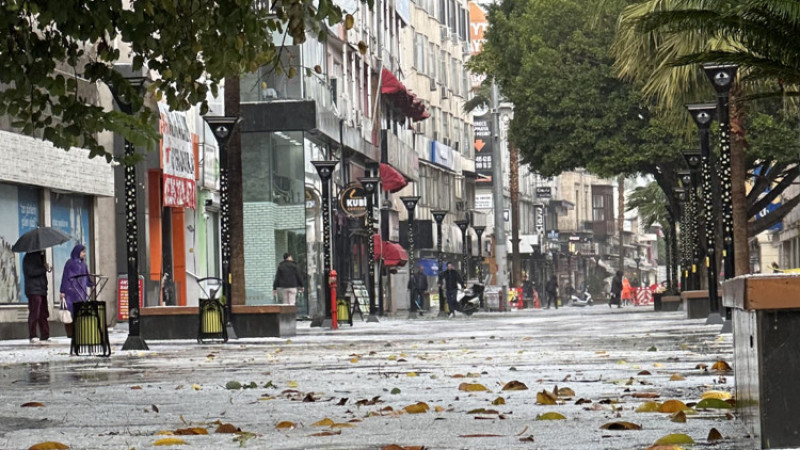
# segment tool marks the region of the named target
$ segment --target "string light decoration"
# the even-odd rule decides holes
[[[432,214],[437,225],[437,257],[438,273],[440,274],[444,271],[442,257],[443,238],[442,229],[442,225],[448,211],[444,210],[432,210]],[[442,318],[447,316],[444,305],[445,305],[443,288],[439,284],[439,313],[438,317]]]
[[[409,277],[413,276],[416,264],[415,253],[415,209],[421,197],[417,196],[404,196],[399,198],[403,203],[408,213],[408,241],[409,249],[408,253],[409,271]],[[409,299],[410,299],[409,312],[409,318],[416,318],[418,314],[415,299],[413,299],[410,292]]]
[[[325,314],[327,319],[331,319],[331,310],[329,275],[331,268],[331,218],[330,185],[333,172],[339,161],[331,160],[333,161],[312,161],[312,162],[321,180],[321,196],[322,206],[321,210],[323,230],[323,265],[326,301],[325,302]]]
[[[461,231],[462,237],[462,277],[465,281],[468,277],[468,261],[467,242],[469,225],[469,221],[465,219],[466,220],[461,220],[455,221],[455,223]]]
[[[374,214],[373,210],[374,204],[374,197],[381,179],[376,177],[364,177],[358,179],[362,186],[366,194],[367,208],[367,213],[366,220],[369,239],[367,244],[368,256],[368,281],[367,285],[369,297],[369,311],[368,322],[379,322],[378,317],[378,310],[376,302],[375,289],[375,264],[374,259],[375,249],[373,236],[374,232]]]

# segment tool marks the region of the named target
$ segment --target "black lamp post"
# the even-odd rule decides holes
[[[641,287],[642,285],[641,273],[640,264],[642,260],[641,256],[637,255],[634,259],[635,263],[636,263],[637,275],[637,284],[639,284],[635,287]]]
[[[680,234],[678,237],[679,241],[680,261],[680,282],[681,290],[690,290],[687,282],[688,276],[688,251],[687,236],[688,232],[686,204],[687,193],[682,187],[674,187],[673,192],[679,208],[678,217],[678,221],[681,225]]]
[[[317,171],[322,183],[321,194],[322,206],[321,210],[323,227],[323,268],[325,288],[325,316],[326,320],[331,320],[332,316],[329,277],[331,269],[331,219],[330,184],[333,173],[338,161],[311,161]]]
[[[486,226],[474,226],[472,227],[475,232],[477,236],[478,256],[478,282],[482,284],[483,283],[482,260],[483,262],[482,255],[482,234],[484,233]]]
[[[124,143],[124,154],[126,161],[124,171],[125,206],[126,228],[126,248],[128,285],[129,333],[121,350],[148,350],[149,348],[140,332],[140,296],[138,266],[139,260],[138,247],[137,205],[138,199],[136,182],[137,178],[135,165],[132,160],[135,150],[135,145],[125,138]],[[111,93],[120,110],[127,115],[132,115],[134,111],[134,101],[132,95],[142,96],[147,77],[141,76],[125,77],[131,88],[109,84]]]
[[[409,269],[409,277],[413,277],[415,269],[415,220],[414,211],[421,197],[417,196],[405,196],[400,198],[404,205],[408,213],[408,237],[409,249],[408,253]],[[409,319],[413,319],[418,317],[418,312],[415,299],[412,298],[414,289],[410,289],[409,298],[410,302],[409,309]]]
[[[433,210],[432,213],[437,225],[437,259],[438,273],[440,274],[443,272],[442,249],[443,244],[442,225],[445,218],[448,212],[447,210]],[[444,292],[440,283],[439,286],[438,293],[439,297],[439,310],[438,317],[442,318],[446,317]]]
[[[374,216],[373,209],[375,192],[376,194],[381,178],[373,177],[357,178],[366,192],[367,202],[367,228],[369,236],[368,243],[368,275],[369,279],[367,284],[369,296],[369,314],[367,322],[379,322],[378,317],[378,310],[376,302],[375,287],[374,238]]]
[[[737,65],[718,65],[704,65],[703,68],[717,93],[717,118],[719,122],[720,158],[719,182],[721,190],[722,216],[723,262],[724,276],[726,279],[735,277],[734,241],[733,230],[732,201],[730,127],[729,102],[730,92],[737,73]]]
[[[691,166],[689,170],[682,170],[678,172],[679,179],[686,193],[685,214],[685,218],[687,254],[687,288],[690,290],[700,290],[697,268],[698,250],[697,234],[698,228],[696,194],[696,175]],[[699,165],[699,155],[695,154],[691,156],[696,160]],[[689,155],[684,155],[689,163]]]
[[[231,264],[231,251],[230,244],[231,240],[230,225],[229,172],[227,146],[236,126],[241,119],[235,116],[207,116],[203,118],[211,129],[219,145],[220,171],[220,218],[222,257],[222,295],[225,300],[224,306],[227,338],[237,339],[232,320]]]
[[[467,267],[468,265],[467,242],[467,238],[469,225],[469,220],[459,220],[454,222],[461,231],[462,235],[462,276],[465,281],[468,279]]]
[[[688,109],[698,127],[701,150],[700,156],[701,172],[701,184],[703,197],[705,221],[706,252],[705,261],[707,272],[709,297],[710,301],[710,312],[706,324],[722,324],[723,320],[720,314],[720,303],[718,295],[717,269],[715,247],[715,215],[713,201],[712,167],[710,158],[709,137],[709,130],[716,108],[714,104],[697,104],[688,105]]]

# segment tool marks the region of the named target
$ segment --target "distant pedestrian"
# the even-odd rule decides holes
[[[47,320],[49,316],[47,300],[48,280],[48,274],[52,269],[45,259],[45,251],[37,251],[26,253],[23,259],[23,273],[25,285],[25,293],[28,300],[28,319],[29,339],[32,344],[37,336],[37,326],[39,331],[38,338],[42,341],[48,341],[50,336],[49,324]]]
[[[557,310],[558,308],[558,302],[557,298],[558,292],[558,285],[556,276],[552,275],[550,279],[545,285],[546,303],[546,308],[549,309],[552,302]]]
[[[522,290],[524,303],[526,302],[533,306],[533,304],[535,287],[533,282],[528,278],[527,274],[524,274],[522,278],[523,279],[522,284]]]
[[[93,281],[87,276],[89,273],[87,265],[85,261],[86,255],[86,247],[78,243],[72,250],[70,259],[66,262],[63,270],[60,289],[61,308],[69,311],[74,321],[77,304],[85,301],[87,297],[87,287],[93,286]],[[73,334],[73,323],[65,323],[66,336],[71,338]]]
[[[628,277],[623,277],[622,282],[622,286],[621,297],[623,305],[632,305],[632,288],[631,284],[627,278]]]
[[[438,283],[440,287],[444,286],[449,310],[449,317],[451,318],[455,316],[455,311],[460,310],[457,298],[458,290],[459,286],[464,287],[464,281],[459,272],[455,270],[452,263],[448,262],[446,270],[440,274]]]
[[[275,279],[273,283],[273,296],[277,295],[281,303],[291,305],[295,305],[298,290],[303,292],[303,279],[299,267],[293,260],[292,255],[285,252],[283,256],[284,260],[279,265],[277,269]]]
[[[428,280],[424,272],[423,266],[419,264],[418,271],[411,276],[409,280],[408,286],[411,292],[412,310],[416,309],[421,315],[423,310],[424,296],[427,292],[428,288]]]
[[[622,308],[621,297],[623,286],[623,271],[617,271],[614,278],[612,279],[611,288],[611,297],[609,301],[609,308],[613,304],[617,304],[618,308]]]

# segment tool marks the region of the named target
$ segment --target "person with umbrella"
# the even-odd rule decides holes
[[[28,300],[28,325],[30,342],[34,343],[37,333],[37,326],[39,330],[38,338],[42,342],[48,341],[50,336],[48,321],[49,314],[47,302],[47,298],[48,282],[47,275],[52,269],[45,259],[45,252],[41,250],[26,253],[23,259],[23,273],[25,284],[25,293]]]
[[[76,304],[85,301],[87,296],[87,287],[93,286],[94,284],[88,275],[89,273],[87,265],[85,261],[86,255],[86,247],[81,244],[76,244],[72,250],[70,259],[66,262],[64,266],[60,289],[60,296],[62,308],[69,311],[74,321],[75,316]],[[73,333],[73,323],[64,323],[67,337],[71,338]]]

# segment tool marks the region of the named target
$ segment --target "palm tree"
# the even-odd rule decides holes
[[[747,93],[760,92],[769,80],[781,87],[780,94],[786,95],[787,87],[795,95],[800,79],[800,45],[796,40],[800,27],[800,6],[797,2],[748,0],[744,1],[721,0],[713,2],[701,0],[647,0],[628,6],[620,16],[618,33],[613,50],[620,76],[644,83],[644,93],[656,99],[661,106],[676,113],[679,105],[695,100],[704,92],[710,95],[710,90],[698,63],[723,62],[739,64],[741,73],[740,82],[731,93],[731,159],[733,208],[737,274],[746,273],[749,266],[747,224],[749,216],[744,186],[745,169],[744,104],[733,100]]]
[[[677,244],[676,221],[676,215],[668,208],[669,203],[662,188],[656,183],[652,183],[646,186],[638,187],[629,195],[625,210],[629,211],[636,208],[645,230],[656,224],[664,226],[667,253],[666,257],[667,275],[668,284],[673,287],[673,274],[677,274],[676,259],[671,255],[676,255]]]

